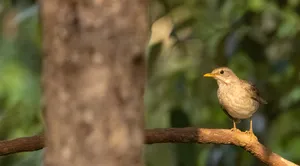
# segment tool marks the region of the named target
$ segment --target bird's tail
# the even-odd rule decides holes
[[[260,97],[258,97],[259,103],[263,104],[267,104],[267,101]]]

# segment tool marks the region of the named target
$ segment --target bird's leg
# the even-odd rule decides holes
[[[252,123],[252,118],[250,118],[250,124],[249,131],[245,131],[247,132],[245,133],[254,134],[253,132]]]
[[[234,120],[233,122],[233,126],[234,130],[238,129],[236,128],[236,124]]]
[[[238,131],[238,129],[236,127],[236,123],[233,119],[233,129],[232,127],[231,131]]]
[[[246,133],[251,135],[252,138],[254,135],[254,139],[257,140],[257,138],[253,132],[252,122],[252,118],[250,118],[250,125],[249,129],[250,127],[249,131],[246,131]]]
[[[249,129],[250,133],[253,133],[252,122],[252,118],[250,118],[250,131]]]

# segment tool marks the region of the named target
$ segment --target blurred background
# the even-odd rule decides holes
[[[41,62],[41,43],[40,24],[38,12],[38,7],[34,0],[0,0],[0,138],[1,140],[34,135],[43,131],[43,127],[41,118],[40,99],[41,93],[40,84]],[[42,151],[36,151],[38,152],[23,153],[0,157],[0,166],[30,166],[41,165]]]
[[[202,75],[219,66],[229,66],[239,77],[255,83],[268,104],[260,108],[253,118],[254,132],[262,143],[280,155],[296,163],[300,164],[300,86],[299,81],[300,75],[300,0],[152,0],[150,8],[151,34],[147,50],[148,72],[148,79],[145,97],[145,106],[146,128],[186,127],[190,126],[208,128],[231,128],[233,124],[220,108],[216,95],[217,85],[213,79],[204,79]],[[41,94],[40,84],[41,62],[41,39],[39,15],[39,8],[35,0],[1,0],[0,6],[0,140],[26,136],[35,135],[43,130],[41,116],[40,98]],[[263,165],[247,152],[238,147],[226,145],[166,144],[146,145],[145,161],[147,166],[242,166]],[[41,165],[42,151],[0,157],[0,166],[36,166]],[[250,121],[246,120],[237,126],[242,130],[248,129]]]

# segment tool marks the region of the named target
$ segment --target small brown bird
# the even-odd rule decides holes
[[[233,121],[233,126],[232,130],[237,131],[236,123],[238,123],[243,119],[250,119],[250,128],[249,132],[253,134],[252,123],[252,116],[257,110],[260,104],[267,104],[267,102],[261,97],[257,88],[253,85],[244,80],[238,78],[232,70],[226,67],[222,67],[214,69],[211,73],[204,74],[204,77],[213,77],[217,81],[218,87],[217,95],[220,103],[223,110]]]

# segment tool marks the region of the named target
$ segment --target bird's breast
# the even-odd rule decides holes
[[[249,95],[246,90],[240,87],[232,87],[229,86],[225,87],[219,87],[218,92],[218,98],[220,103],[225,109],[228,113],[228,114],[234,118],[241,119],[246,119],[252,116],[253,112],[254,114],[258,108],[259,105],[257,101],[253,100]]]

